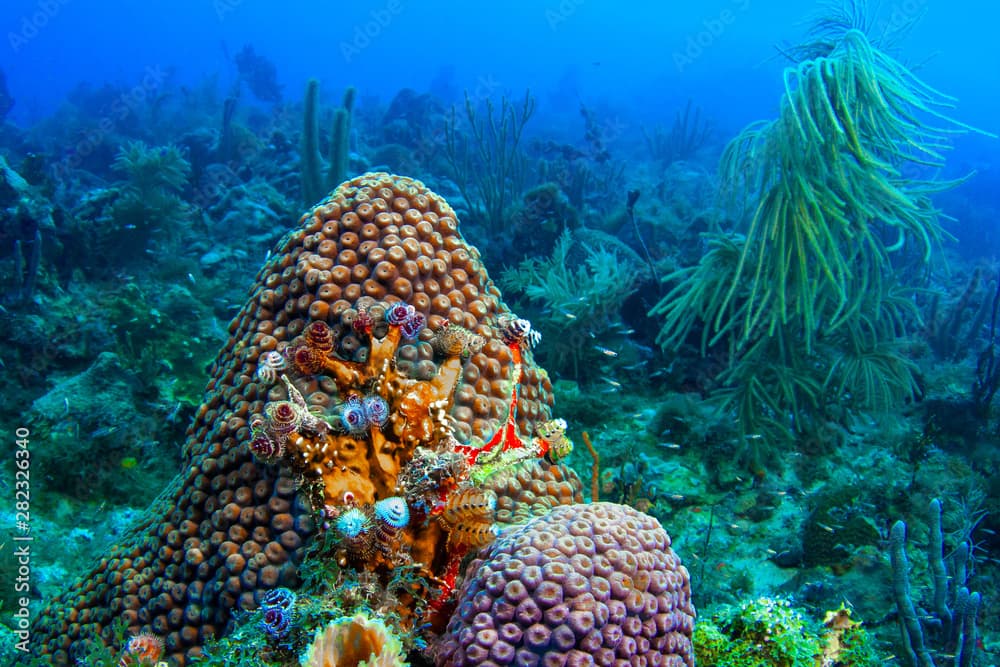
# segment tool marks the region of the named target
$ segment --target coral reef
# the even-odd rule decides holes
[[[507,665],[615,665],[621,660],[678,667],[695,665],[691,639],[695,612],[691,603],[688,573],[670,547],[670,539],[655,519],[628,507],[606,503],[560,507],[499,538],[468,569],[469,577],[461,589],[458,608],[436,650],[438,666],[457,667],[484,664]]]
[[[260,273],[248,301],[230,325],[229,338],[212,368],[205,401],[198,409],[183,451],[184,470],[153,504],[128,538],[114,548],[68,592],[53,601],[35,622],[34,639],[54,665],[69,664],[89,640],[111,640],[111,622],[122,617],[134,631],[149,630],[164,637],[167,655],[184,665],[209,637],[225,634],[234,609],[256,609],[260,593],[283,584],[294,585],[304,540],[316,530],[306,504],[295,496],[301,480],[255,460],[249,448],[252,416],[290,399],[287,383],[271,385],[255,373],[270,351],[301,348],[310,321],[324,321],[341,330],[337,349],[343,361],[361,349],[352,325],[359,312],[352,307],[363,295],[410,305],[430,326],[419,339],[399,347],[399,365],[406,361],[415,374],[438,372],[429,338],[447,322],[482,336],[484,345],[463,364],[451,414],[455,437],[471,447],[512,421],[522,433],[533,433],[533,424],[548,420],[551,388],[545,373],[533,365],[529,350],[516,365],[512,349],[489,325],[506,311],[475,250],[464,243],[449,205],[414,180],[372,173],[345,184],[302,219],[302,226],[285,237]],[[307,405],[324,412],[343,399],[332,379],[301,376],[294,385]],[[520,390],[510,381],[515,367],[519,367]]]
[[[787,600],[767,597],[761,597],[720,609],[709,619],[700,622],[694,632],[695,654],[699,664],[723,667],[798,667],[806,665],[839,665],[843,667],[873,667],[879,663],[873,648],[873,640],[845,608],[826,613],[822,632],[813,627]]]

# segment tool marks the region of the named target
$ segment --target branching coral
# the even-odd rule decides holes
[[[643,135],[651,157],[665,167],[678,160],[688,160],[696,156],[697,152],[711,139],[714,128],[711,123],[702,119],[700,107],[693,107],[693,102],[689,100],[683,112],[678,111],[669,132],[658,125],[651,134],[643,127]]]
[[[466,93],[464,118],[453,109],[445,134],[445,156],[452,171],[452,176],[469,206],[481,207],[486,229],[490,237],[499,236],[504,225],[506,209],[522,191],[525,182],[526,160],[519,146],[522,134],[535,109],[535,99],[526,91],[524,99],[518,104],[504,97],[498,112],[490,100],[486,101],[485,113],[478,112],[471,97]]]
[[[500,280],[506,289],[523,294],[526,300],[541,311],[534,319],[547,342],[544,353],[548,368],[575,378],[581,378],[581,369],[602,360],[606,354],[600,348],[610,344],[616,328],[622,328],[619,313],[622,303],[635,292],[642,274],[616,246],[601,247],[578,241],[568,230],[559,237],[550,257],[546,259],[526,258],[517,268],[506,270]],[[597,348],[595,335],[604,344]]]

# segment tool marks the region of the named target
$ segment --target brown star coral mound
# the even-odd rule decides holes
[[[452,208],[418,181],[382,173],[364,175],[340,186],[330,197],[303,217],[299,228],[285,237],[260,273],[245,306],[229,326],[230,337],[213,366],[205,398],[188,432],[182,473],[160,496],[133,531],[69,591],[52,602],[35,623],[32,639],[37,652],[51,657],[53,665],[70,664],[85,641],[110,640],[112,622],[124,617],[131,632],[149,631],[165,638],[166,652],[180,665],[200,652],[199,646],[210,636],[224,633],[235,608],[255,608],[261,591],[296,583],[296,566],[314,526],[306,504],[297,497],[296,480],[257,460],[249,449],[255,415],[270,418],[272,428],[299,427],[306,414],[325,413],[334,420],[337,407],[350,399],[339,394],[336,375],[292,373],[293,387],[308,408],[304,413],[289,407],[295,397],[279,375],[291,371],[287,350],[308,347],[308,332],[340,359],[364,365],[372,351],[353,324],[367,316],[365,304],[403,302],[424,318],[427,327],[414,340],[398,344],[396,370],[433,387],[436,376],[454,374],[449,421],[458,441],[486,440],[507,420],[513,365],[511,351],[491,326],[506,310],[475,249],[464,243]],[[529,435],[535,423],[550,418],[551,388],[546,375],[525,359],[517,409],[518,429]],[[464,340],[469,342],[462,364],[442,360],[435,349],[453,354]],[[392,491],[392,475],[372,483],[376,500]],[[324,322],[330,331],[308,329],[315,322]],[[445,325],[456,327],[454,334],[439,334]],[[397,462],[413,452],[393,452]],[[296,367],[309,362],[295,357]],[[428,391],[429,401],[441,398]]]

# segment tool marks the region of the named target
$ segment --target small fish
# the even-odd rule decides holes
[[[671,442],[665,442],[663,443],[659,443],[659,446],[668,449],[678,450],[681,449],[681,445],[677,443]]]
[[[176,421],[180,412],[182,408],[182,402],[178,401],[174,407],[168,414],[164,420],[168,423],[172,423]]]
[[[682,494],[676,493],[669,496],[668,497],[672,500],[678,502],[685,500],[685,496]]]
[[[197,281],[195,277],[194,277],[191,272],[187,273],[187,277],[192,284],[197,284]]]
[[[602,377],[602,380],[610,385],[618,390],[622,387],[621,383],[610,378],[606,377]]]
[[[133,224],[127,224],[123,226],[124,229],[129,230],[133,230],[137,228],[137,225]]]
[[[602,390],[601,393],[612,393],[620,391],[620,387],[612,386]]]
[[[577,316],[572,313],[568,311],[563,310],[559,310],[558,312],[568,319],[572,320],[576,320]]]
[[[64,401],[65,411],[68,415],[70,411],[70,407],[68,397],[64,397]]]
[[[833,533],[837,530],[833,527],[819,522],[817,522],[817,526],[826,531],[832,533]]]
[[[100,427],[91,432],[88,437],[92,439],[97,438],[105,437],[114,434],[120,427],[116,425],[110,425],[101,427]]]
[[[138,460],[134,457],[123,457],[120,463],[121,467],[127,470],[134,469],[138,464]]]
[[[615,351],[600,345],[595,345],[594,348],[602,354],[609,357],[614,358],[618,357],[619,353]]]

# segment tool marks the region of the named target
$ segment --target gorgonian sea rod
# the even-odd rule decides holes
[[[329,437],[320,423],[302,424],[317,414],[354,427],[339,429],[336,449],[322,463],[324,471],[342,470],[343,475],[327,474],[322,498],[348,494],[360,502],[373,503],[395,497],[398,473],[419,447],[443,436],[442,423],[457,445],[474,448],[502,430],[510,417],[525,435],[550,418],[551,386],[545,373],[500,336],[495,324],[510,316],[477,253],[462,239],[454,212],[445,201],[414,180],[381,173],[361,176],[344,184],[303,217],[298,228],[283,239],[257,277],[248,301],[229,326],[230,336],[213,365],[205,397],[188,432],[182,470],[121,544],[112,548],[88,574],[46,608],[33,627],[34,649],[57,665],[71,664],[86,641],[112,640],[112,623],[123,617],[131,633],[149,632],[164,639],[166,655],[183,666],[209,637],[225,634],[235,608],[256,609],[264,592],[283,586],[295,587],[304,544],[315,531],[311,508],[290,467],[265,463],[283,453],[272,435],[304,431],[317,440]],[[376,303],[385,311],[397,303],[411,307],[380,337],[372,334],[369,307]],[[442,536],[438,533],[406,536],[416,555],[431,553]],[[372,381],[354,396],[343,396],[343,386],[360,380]],[[442,349],[462,354],[460,365],[441,355]],[[381,355],[390,363],[374,369],[372,355]],[[517,396],[517,411],[510,411],[511,396]],[[311,363],[324,373],[308,373]],[[429,428],[416,428],[422,418]]]

